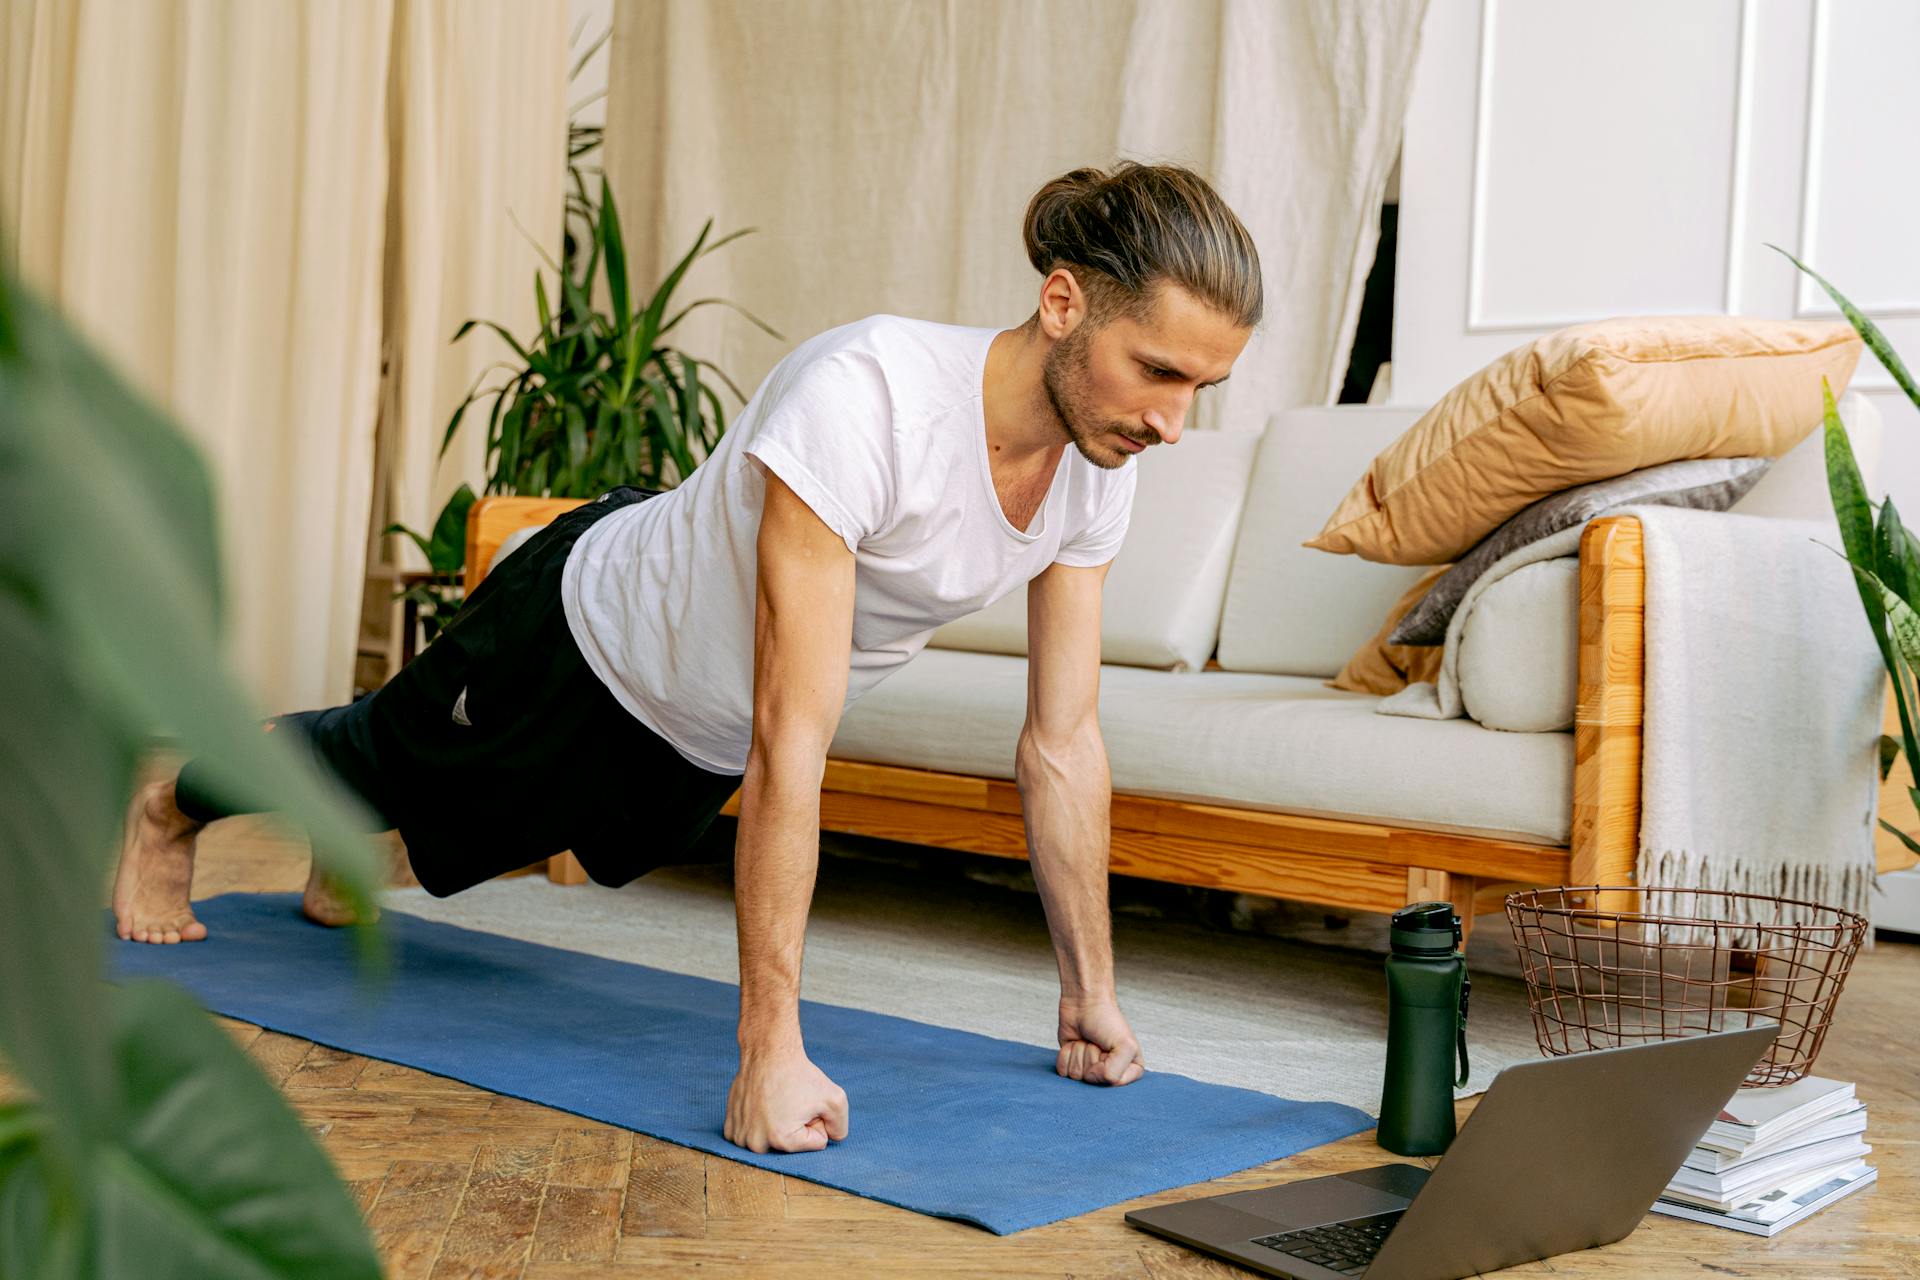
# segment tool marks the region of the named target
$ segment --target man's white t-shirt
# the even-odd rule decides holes
[[[1041,508],[1027,531],[1011,526],[994,492],[986,445],[982,387],[988,346],[999,331],[878,315],[818,334],[781,359],[728,428],[714,451],[681,486],[601,519],[575,544],[564,567],[562,600],[569,627],[589,667],[631,713],[689,760],[714,772],[744,773],[751,736],[757,537],[769,468],[842,538],[855,557],[856,584],[847,706],[920,651],[935,628],[987,606],[1057,563],[1092,567],[1112,560],[1127,530],[1137,473],[1133,460],[1107,471],[1067,446]]]

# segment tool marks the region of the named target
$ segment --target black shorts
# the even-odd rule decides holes
[[[572,545],[595,521],[654,493],[622,486],[557,518],[494,568],[438,637],[386,685],[346,706],[274,717],[266,727],[291,729],[322,765],[358,794],[405,842],[413,873],[430,893],[442,897],[570,848],[594,881],[614,886],[684,858],[740,784],[739,776],[712,772],[690,762],[627,711],[585,663],[565,618],[561,600],[562,571]],[[181,811],[203,821],[237,812],[211,791],[194,761],[183,769],[177,789]]]

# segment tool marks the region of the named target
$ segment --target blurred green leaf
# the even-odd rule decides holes
[[[82,1200],[59,1192],[55,1162],[48,1156],[53,1130],[42,1111],[24,1102],[0,1104],[0,1277],[78,1277],[83,1274],[85,1220],[81,1215]]]
[[[117,993],[119,1066],[126,1086],[119,1129],[123,1142],[105,1152],[97,1261],[102,1275],[145,1276],[157,1272],[196,1277],[321,1276],[379,1278],[382,1269],[358,1210],[299,1121],[241,1051],[182,992],[160,983],[132,983]]]
[[[112,1105],[111,1135],[95,1146],[86,1176],[96,1190],[89,1228],[82,1233],[53,1193],[47,1146],[52,1130],[25,1105],[0,1113],[0,1229],[0,1263],[5,1275],[55,1274],[254,1279],[265,1277],[380,1277],[380,1264],[358,1209],[303,1126],[247,1057],[185,994],[161,982],[138,982],[111,993],[120,1090]]]
[[[102,1250],[130,1169],[145,1177],[126,1107],[129,1084],[165,1063],[202,1064],[209,1035],[246,1077],[206,1094],[217,1116],[171,1107],[161,1141],[184,1154],[183,1129],[250,1127],[274,1161],[301,1161],[279,1148],[287,1130],[306,1141],[275,1091],[181,995],[113,1050],[99,951],[106,932],[98,897],[118,846],[138,753],[158,731],[167,731],[236,807],[283,812],[309,830],[317,860],[370,917],[380,863],[361,831],[375,825],[362,804],[278,737],[260,733],[260,715],[221,669],[221,596],[211,486],[197,452],[163,415],[129,389],[54,311],[0,276],[0,326],[9,336],[0,369],[0,706],[0,901],[15,904],[0,937],[0,1049],[39,1104],[0,1107],[0,1270],[7,1274],[130,1274],[82,1253]],[[297,1240],[330,1187],[371,1254],[350,1204],[322,1160],[316,1185],[285,1201],[274,1233]],[[140,1274],[262,1274],[259,1269],[194,1271],[140,1234],[115,1259],[138,1258]],[[146,1188],[140,1201],[160,1205],[168,1228],[179,1227],[179,1204]],[[379,959],[377,927],[355,930],[368,959]]]
[[[0,983],[0,1046],[55,1117],[55,1177],[64,1185],[75,1184],[110,1118],[111,1082],[106,1025],[87,1012],[97,1008],[102,973],[99,898],[136,763],[126,735],[75,683],[60,646],[42,615],[9,589],[0,594],[0,707],[0,814],[0,901],[33,906],[13,913],[0,933],[0,973],[34,977]],[[10,495],[11,468],[0,468],[0,502]]]
[[[370,915],[380,864],[361,831],[373,828],[362,804],[274,736],[259,732],[260,716],[222,672],[219,577],[211,488],[199,457],[176,430],[30,293],[9,285],[0,306],[8,309],[15,354],[0,363],[0,588],[0,624],[6,634],[4,749],[10,761],[0,788],[7,900],[36,904],[2,929],[8,973],[35,973],[37,981],[0,983],[0,1035],[26,1078],[58,1116],[60,1132],[82,1142],[98,1130],[104,1044],[73,1011],[86,1008],[102,927],[93,907],[118,838],[137,747],[162,729],[199,760],[211,784],[246,808],[283,811],[309,830],[317,858]],[[72,1001],[51,1015],[49,1000]]]

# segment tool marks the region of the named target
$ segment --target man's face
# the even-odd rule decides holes
[[[1145,324],[1121,315],[1095,334],[1084,321],[1048,350],[1043,365],[1043,384],[1049,400],[1077,450],[1096,466],[1114,470],[1144,448],[1177,441],[1198,390],[1224,381],[1251,333],[1175,286],[1161,286],[1153,311]]]

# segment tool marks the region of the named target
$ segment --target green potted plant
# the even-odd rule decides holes
[[[1920,710],[1914,672],[1920,668],[1920,545],[1904,524],[1891,497],[1876,505],[1869,499],[1829,385],[1823,380],[1825,450],[1830,491],[1847,559],[1853,568],[1868,621],[1892,682],[1901,730],[1900,740],[1884,734],[1880,740],[1880,775],[1883,782],[1902,752],[1915,776],[1920,778],[1920,743],[1916,743],[1915,716]],[[1920,389],[1880,329],[1827,280],[1784,249],[1772,245],[1824,289],[1916,408],[1920,408]],[[1879,825],[1899,838],[1910,851],[1920,855],[1920,843],[1882,817]],[[1920,811],[1920,789],[1908,786],[1909,799]]]
[[[450,418],[440,450],[443,455],[472,405],[492,398],[487,427],[485,493],[588,498],[620,484],[665,490],[684,480],[720,440],[727,416],[712,382],[717,378],[743,403],[746,397],[720,369],[669,344],[669,335],[690,312],[705,305],[729,305],[776,339],[781,334],[724,298],[700,298],[667,315],[674,291],[694,261],[755,229],[745,228],[708,243],[712,221],[647,300],[631,299],[619,215],[609,186],[603,176],[584,265],[578,277],[546,258],[558,276],[557,308],[539,271],[533,280],[539,329],[524,344],[498,322],[468,319],[455,334],[455,342],[482,326],[504,339],[518,362],[490,365]],[[395,523],[385,531],[410,537],[426,557],[434,578],[409,589],[433,618],[426,628],[429,642],[458,608],[460,575],[464,566],[466,514],[476,495],[464,484],[451,496],[427,536]],[[597,311],[591,302],[595,274],[604,274],[609,311]],[[508,375],[500,384],[483,388],[479,384],[498,368]]]

